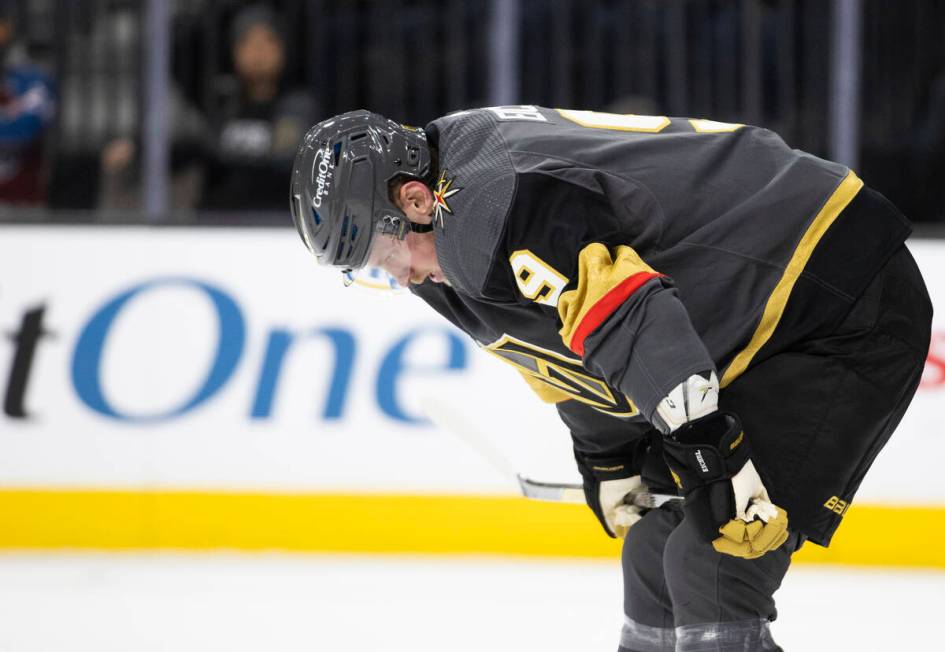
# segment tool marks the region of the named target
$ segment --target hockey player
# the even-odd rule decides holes
[[[904,216],[847,168],[789,148],[776,134],[760,128],[711,121],[513,106],[464,111],[434,121],[421,131],[364,111],[349,112],[313,126],[300,145],[291,182],[291,208],[301,238],[320,263],[354,273],[366,266],[381,267],[492,353],[516,367],[542,398],[554,403],[571,432],[588,504],[609,536],[624,537],[625,621],[618,650],[777,650],[768,628],[776,613],[773,597],[795,552],[806,540],[827,547],[868,468],[898,423],[919,382],[930,340],[931,305],[918,269],[903,243],[911,230]],[[655,490],[677,490],[685,499],[648,512],[622,502],[641,483]]]

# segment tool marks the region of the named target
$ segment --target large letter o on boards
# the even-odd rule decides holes
[[[122,293],[99,309],[81,332],[74,351],[72,363],[72,382],[79,397],[90,409],[112,418],[126,421],[151,422],[173,418],[188,412],[214,395],[229,379],[241,356],[245,338],[245,325],[240,309],[232,298],[220,289],[193,279],[181,278],[166,278],[141,283]],[[215,358],[200,389],[191,398],[175,409],[164,413],[137,415],[119,413],[109,403],[103,393],[101,379],[101,362],[105,341],[114,320],[121,310],[131,299],[148,290],[165,285],[182,285],[197,289],[205,293],[211,300],[217,313],[219,327],[218,342]]]

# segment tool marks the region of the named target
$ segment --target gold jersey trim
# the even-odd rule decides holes
[[[782,317],[794,286],[807,264],[815,248],[831,225],[864,185],[854,172],[850,171],[824,205],[814,219],[801,239],[781,277],[768,299],[760,321],[747,346],[739,352],[725,370],[719,385],[724,388],[736,379],[747,369],[753,358],[773,334]]]
[[[581,360],[565,356],[505,334],[491,344],[481,346],[484,350],[516,368],[529,385],[544,402],[557,403],[569,400],[577,400],[605,413],[620,417],[630,417],[638,414],[639,410],[628,397],[610,388],[605,381],[591,374],[584,368]]]
[[[591,243],[582,249],[578,257],[578,284],[576,288],[563,293],[558,300],[558,310],[562,325],[559,333],[566,347],[580,354],[583,353],[583,337],[577,348],[572,341],[588,314],[612,291],[633,276],[640,273],[656,275],[655,271],[629,246],[622,245],[615,247],[613,257],[606,246],[600,243]],[[619,303],[612,306],[606,306],[606,314],[596,321],[597,325],[619,307]]]

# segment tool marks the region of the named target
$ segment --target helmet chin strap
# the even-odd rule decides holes
[[[433,227],[432,222],[428,224],[422,224],[414,222],[408,220],[409,224],[410,231],[416,233],[427,233],[432,231]]]
[[[401,240],[405,237],[407,232],[420,233],[427,233],[433,231],[433,224],[423,224],[414,222],[403,216],[387,215],[382,218],[384,223],[380,232],[392,235]]]

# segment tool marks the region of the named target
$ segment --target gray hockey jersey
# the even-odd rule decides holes
[[[839,322],[891,254],[900,247],[911,229],[897,211],[849,211],[864,184],[848,168],[788,147],[776,134],[761,128],[696,119],[617,115],[516,105],[464,111],[433,121],[426,130],[438,154],[438,177],[434,188],[436,252],[450,287],[427,282],[413,291],[467,333],[483,348],[516,367],[544,400],[555,402],[581,453],[607,454],[648,433],[658,402],[693,373],[717,370],[723,389],[760,361]]]

